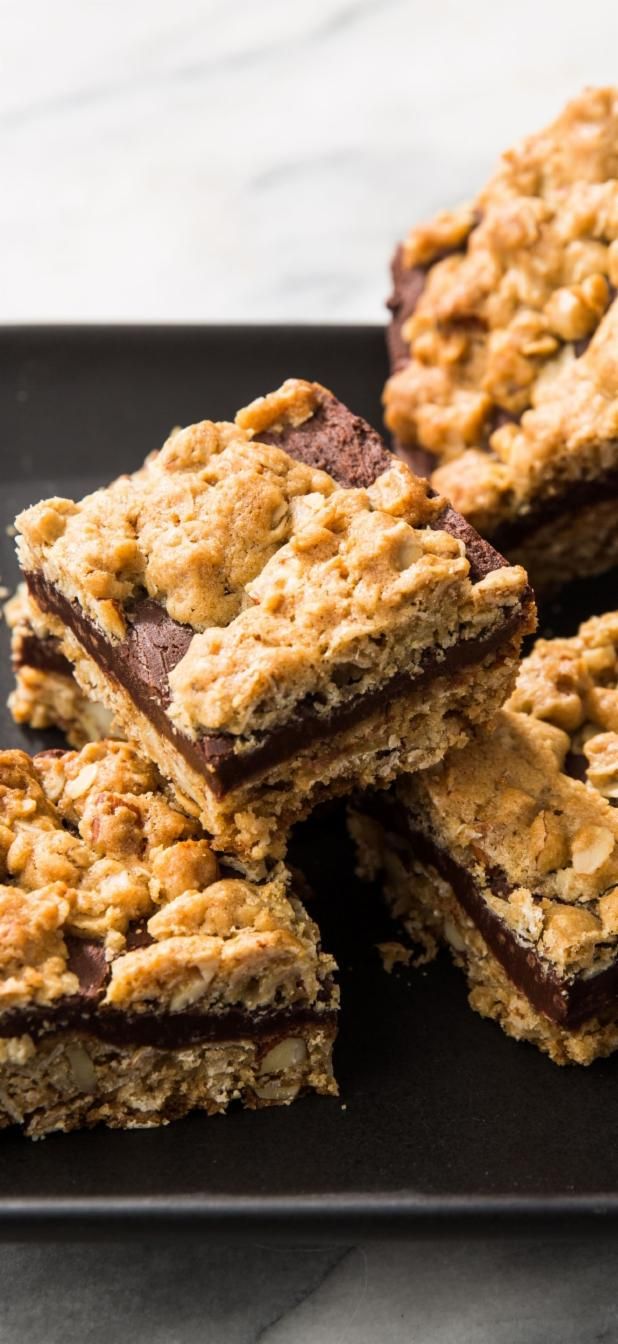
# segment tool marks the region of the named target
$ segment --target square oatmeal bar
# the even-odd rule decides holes
[[[237,1098],[250,1107],[286,1103],[305,1089],[335,1093],[331,1059],[338,1000],[333,960],[321,951],[318,931],[294,891],[294,881],[282,866],[258,885],[222,868],[198,825],[169,802],[156,769],[125,743],[102,741],[77,752],[51,751],[32,758],[19,751],[0,752],[0,1127],[21,1124],[32,1137],[98,1123],[125,1128],[161,1125],[196,1108],[215,1114]]]
[[[512,689],[522,637],[534,622],[534,604],[523,569],[510,566],[399,460],[390,455],[375,432],[317,384],[294,380],[239,413],[234,423],[202,423],[176,433],[141,469],[80,501],[53,498],[28,510],[18,519],[20,558],[30,593],[86,695],[107,705],[119,730],[138,745],[172,783],[183,806],[198,815],[217,849],[256,869],[284,853],[288,828],[321,801],[352,787],[384,784],[403,771],[423,768],[440,759],[449,745],[465,742],[474,723],[487,718]]]

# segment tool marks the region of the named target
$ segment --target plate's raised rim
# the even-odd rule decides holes
[[[184,1235],[215,1236],[232,1240],[257,1235],[299,1243],[367,1237],[429,1237],[459,1234],[467,1236],[514,1235],[536,1231],[543,1235],[571,1235],[577,1231],[594,1236],[618,1235],[618,1194],[574,1196],[412,1196],[402,1193],[368,1196],[237,1197],[228,1195],[63,1197],[10,1199],[0,1205],[0,1239],[36,1238],[73,1239],[81,1234],[132,1237],[173,1232]]]
[[[618,1192],[563,1195],[464,1194],[458,1195],[414,1194],[396,1191],[355,1194],[244,1196],[213,1194],[125,1196],[29,1196],[0,1198],[0,1240],[27,1240],[125,1237],[168,1234],[223,1238],[232,1241],[258,1235],[287,1242],[348,1241],[361,1235],[366,1237],[516,1234],[537,1230],[540,1235],[573,1235],[576,1230],[599,1236],[618,1235]],[[328,330],[329,336],[340,334],[343,340],[384,339],[385,322],[298,322],[230,321],[174,322],[125,320],[89,321],[0,322],[0,340],[20,342],[39,340],[184,339],[208,335],[233,340],[255,331],[278,338]]]
[[[315,333],[326,329],[330,335],[339,331],[348,335],[360,332],[384,335],[388,323],[370,322],[327,322],[267,321],[249,320],[245,322],[237,321],[170,322],[154,321],[134,321],[76,322],[69,321],[0,323],[0,337],[26,334],[47,336],[51,335],[84,334],[154,334],[169,335],[174,332],[182,335],[219,332],[240,334],[255,330],[277,333],[288,332],[308,332]]]

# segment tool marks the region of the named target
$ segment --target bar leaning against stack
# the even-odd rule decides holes
[[[382,872],[388,906],[429,958],[443,941],[467,974],[472,1008],[497,1020],[509,1035],[535,1043],[558,1063],[586,1063],[618,1049],[618,612],[588,620],[573,639],[540,640],[522,667],[515,690],[508,704],[473,742],[424,774],[400,781],[390,793],[360,801],[350,820],[365,875]]]
[[[215,848],[258,877],[284,853],[289,827],[323,800],[357,787],[382,786],[403,771],[424,768],[441,758],[448,746],[465,743],[475,722],[486,719],[512,689],[523,634],[534,625],[534,603],[523,569],[510,566],[429,488],[388,452],[377,434],[319,385],[292,380],[239,413],[234,424],[205,422],[176,433],[140,470],[81,500],[51,499],[25,512],[18,521],[20,561],[43,628],[72,667],[82,692],[111,711],[117,730],[135,742],[171,783],[182,806],[199,817]]]
[[[474,201],[414,229],[396,253],[389,344],[392,374],[385,391],[386,420],[402,455],[430,478],[464,516],[514,562],[524,565],[537,592],[554,589],[570,579],[600,573],[618,564],[618,252],[618,90],[590,88],[568,105],[552,125],[522,141],[504,155],[496,172]]]

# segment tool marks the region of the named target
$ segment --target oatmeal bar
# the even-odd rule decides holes
[[[389,344],[392,374],[385,391],[386,422],[396,437],[401,454],[423,472],[469,521],[514,563],[525,565],[534,588],[549,590],[574,577],[599,573],[618,563],[618,193],[618,90],[590,88],[567,106],[553,124],[505,153],[494,175],[475,201],[413,230],[396,254]]]
[[[399,460],[390,455],[375,432],[317,384],[294,380],[239,413],[234,424],[205,422],[177,432],[140,470],[79,502],[53,498],[23,513],[18,521],[21,562],[30,590],[87,695],[106,704],[121,730],[155,761],[185,807],[197,814],[217,849],[257,867],[284,854],[287,829],[321,800],[359,785],[386,783],[402,770],[427,766],[467,738],[472,723],[487,717],[512,689],[522,635],[533,622],[533,602],[524,571],[511,567]]]
[[[22,584],[5,607],[5,618],[11,631],[11,654],[16,686],[9,698],[8,705],[15,722],[38,731],[56,727],[64,733],[70,745],[79,749],[88,742],[123,735],[115,727],[111,713],[102,704],[92,701],[82,692],[75,679],[72,666],[60,650],[60,641],[49,632],[42,614]]]
[[[510,702],[476,740],[422,776],[399,782],[391,793],[378,796],[351,819],[365,872],[383,869],[390,908],[431,957],[439,941],[445,941],[468,977],[471,1006],[483,1015],[495,1018],[509,1035],[534,1042],[558,1063],[586,1063],[618,1049],[618,612],[589,620],[574,638],[540,641],[524,663]]]
[[[294,893],[290,875],[280,866],[264,884],[254,884],[222,869],[198,824],[169,803],[156,770],[125,743],[104,740],[75,752],[51,751],[32,758],[19,751],[0,752],[0,1127],[20,1123],[32,1137],[102,1122],[115,1128],[162,1125],[196,1108],[215,1114],[237,1099],[252,1107],[290,1102],[301,1090],[335,1093],[331,1064],[337,1005],[333,960],[320,950],[318,931]]]

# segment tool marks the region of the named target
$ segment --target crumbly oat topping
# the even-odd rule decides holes
[[[78,990],[79,982],[70,969],[66,937],[101,940],[112,965],[105,1003],[137,1010],[147,1004],[173,1011],[198,1003],[202,1008],[314,1002],[324,975],[334,967],[330,959],[318,953],[317,930],[288,889],[288,878],[283,869],[259,886],[238,878],[221,877],[215,855],[196,822],[184,816],[164,797],[156,770],[124,742],[92,743],[79,752],[46,752],[32,759],[20,751],[0,752],[0,1008],[47,1003]],[[126,937],[137,920],[144,923],[153,943],[127,951]]]
[[[112,637],[124,634],[123,606],[145,593],[163,604],[173,619],[198,629],[229,624],[246,603],[246,586],[297,529],[299,518],[334,492],[334,482],[324,473],[296,462],[280,449],[252,441],[250,434],[231,424],[205,422],[174,432],[161,451],[152,455],[137,473],[117,480],[78,503],[54,498],[25,511],[18,523],[28,545],[44,556],[49,576],[63,581],[65,591],[71,591],[71,573],[78,574],[73,594]]]
[[[484,633],[522,598],[526,580],[521,568],[500,568],[473,585],[463,543],[430,525],[445,505],[398,460],[367,490],[338,488],[329,475],[292,460],[283,450],[259,442],[264,426],[302,423],[328,394],[318,386],[291,379],[281,389],[239,413],[236,425],[202,423],[179,432],[138,471],[78,503],[49,499],[20,516],[23,569],[38,568],[70,599],[75,598],[112,639],[125,634],[127,605],[145,593],[164,605],[171,617],[195,631],[186,655],[170,675],[170,717],[189,735],[213,730],[248,736],[289,714],[307,694],[323,696],[328,709],[402,669],[413,670],[427,646],[447,647],[458,638]]]
[[[532,654],[524,660],[510,704],[513,709],[554,725],[569,734],[571,752],[585,759],[585,778],[600,794],[609,799],[618,799],[618,611],[590,619],[581,626],[577,635],[570,638],[537,641]]]
[[[318,695],[330,709],[402,669],[412,672],[424,649],[448,646],[466,626],[478,633],[495,621],[500,602],[517,601],[523,587],[521,570],[496,570],[474,586],[461,542],[444,532],[411,525],[419,516],[419,497],[423,516],[431,517],[433,503],[407,470],[396,466],[367,491],[337,491],[287,546],[283,547],[247,589],[252,602],[226,630],[213,630],[197,635],[170,677],[172,699],[169,714],[188,733],[206,727],[238,734],[264,729],[287,717],[306,695]]]
[[[520,512],[531,498],[570,479],[595,475],[618,464],[618,370],[616,359],[618,313],[613,301],[618,277],[618,90],[591,88],[567,105],[555,122],[506,153],[493,177],[471,206],[447,213],[411,232],[403,248],[403,265],[427,268],[424,289],[403,333],[410,346],[410,361],[390,379],[385,394],[387,422],[403,443],[417,443],[439,458],[434,484],[482,528]]]
[[[618,940],[618,810],[610,804],[618,795],[618,612],[586,621],[574,639],[539,640],[532,654],[523,662],[515,692],[484,738],[453,754],[418,781],[401,789],[412,810],[419,806],[437,841],[474,874],[487,902],[520,939],[529,943],[561,973],[596,970],[615,958]],[[511,892],[501,895],[488,889],[488,871],[502,875]]]

